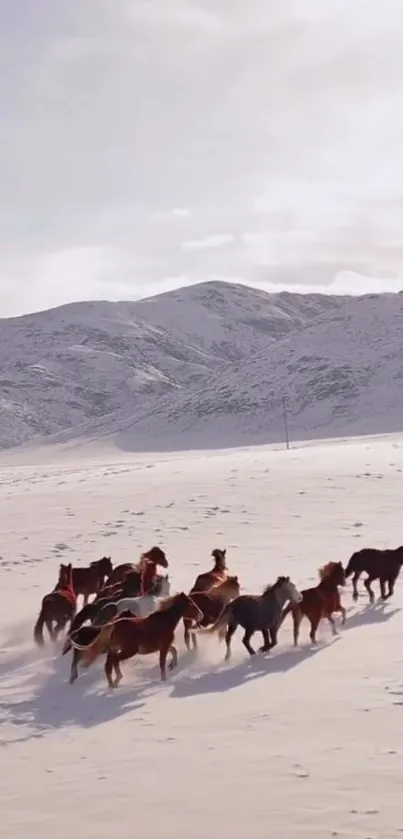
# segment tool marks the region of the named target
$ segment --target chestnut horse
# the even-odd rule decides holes
[[[58,581],[53,591],[43,597],[40,612],[33,633],[35,642],[39,646],[44,646],[43,628],[45,624],[52,640],[57,640],[58,635],[73,618],[76,610],[77,597],[72,584],[72,564],[66,565],[61,564],[60,568]],[[55,628],[53,628],[53,622],[57,622]]]
[[[191,596],[193,601],[203,613],[203,618],[199,623],[199,627],[206,627],[215,622],[222,611],[225,605],[240,594],[240,584],[237,576],[228,576],[223,582],[211,588],[208,592],[198,591],[192,592]],[[186,617],[183,620],[185,630],[184,635],[185,644],[188,650],[190,649],[190,636],[192,639],[193,649],[197,649],[196,633],[191,632],[192,621]]]
[[[214,549],[211,554],[215,561],[214,566],[212,570],[198,575],[190,592],[191,595],[196,591],[208,591],[213,587],[224,581],[228,575],[228,570],[226,564],[226,549]]]
[[[128,573],[139,570],[142,575],[142,588],[140,594],[146,594],[150,588],[158,566],[167,569],[168,567],[168,561],[164,552],[158,546],[153,546],[150,550],[142,554],[138,565],[128,563],[117,566],[113,571],[107,582],[107,587],[123,581]]]
[[[341,562],[330,562],[319,570],[320,581],[317,587],[301,590],[302,600],[298,605],[289,603],[283,611],[281,625],[286,617],[291,611],[293,619],[293,628],[294,646],[298,645],[299,632],[301,621],[305,615],[311,623],[310,639],[312,643],[316,644],[316,633],[321,619],[326,618],[330,623],[333,635],[338,635],[332,613],[338,612],[342,613],[342,624],[344,625],[346,618],[346,610],[341,604],[338,586],[345,586],[345,573]]]
[[[98,560],[91,562],[89,566],[85,567],[77,567],[73,568],[73,576],[72,581],[74,590],[77,596],[83,595],[83,606],[87,604],[90,595],[98,593],[104,584],[105,578],[109,577],[113,570],[111,558],[105,556]]]
[[[403,563],[403,545],[394,550],[390,549],[385,550],[364,548],[352,554],[346,568],[345,575],[347,579],[353,573],[353,598],[355,602],[358,598],[357,583],[360,576],[364,571],[368,575],[364,582],[364,585],[368,593],[371,605],[374,601],[374,594],[370,585],[372,581],[379,580],[382,601],[394,595],[394,587]],[[386,593],[386,583],[388,583],[388,593]]]
[[[197,622],[203,618],[203,614],[190,597],[182,592],[164,601],[158,610],[143,618],[121,617],[103,627],[95,640],[85,646],[80,645],[72,638],[72,646],[82,651],[81,663],[87,668],[101,655],[106,653],[105,673],[110,687],[117,687],[123,676],[120,666],[121,662],[131,658],[137,654],[144,655],[158,652],[162,682],[166,680],[166,660],[169,651],[172,657],[169,666],[170,671],[177,666],[177,651],[173,643],[175,630],[180,620],[186,617]],[[111,679],[113,670],[115,671],[115,680]]]

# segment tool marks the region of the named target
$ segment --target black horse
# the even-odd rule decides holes
[[[287,601],[292,601],[295,605],[301,602],[303,597],[289,577],[280,576],[273,585],[268,585],[261,595],[240,595],[225,606],[215,624],[210,629],[199,629],[198,632],[202,634],[211,634],[218,631],[220,639],[225,638],[227,650],[225,660],[229,660],[231,653],[231,638],[240,624],[245,630],[242,642],[251,656],[255,654],[255,650],[251,647],[250,640],[255,632],[260,631],[263,637],[263,645],[260,649],[261,652],[269,652],[277,643],[277,633],[281,622],[283,607]]]
[[[126,597],[136,597],[141,594],[142,576],[140,572],[134,571],[127,575],[118,591],[112,596],[97,599],[83,607],[74,618],[71,625],[70,633],[77,631],[87,621],[93,623],[97,623],[97,619],[101,611],[106,605],[114,603],[121,598]]]
[[[391,597],[394,592],[394,587],[403,563],[403,545],[395,549],[389,549],[383,550],[372,548],[364,548],[352,554],[346,568],[345,577],[353,576],[352,582],[353,586],[353,598],[355,602],[358,598],[357,583],[360,576],[364,571],[368,575],[364,582],[364,585],[368,593],[371,605],[374,601],[374,593],[371,587],[371,582],[379,579],[381,597],[383,601]],[[386,582],[388,585],[388,591],[386,594]]]

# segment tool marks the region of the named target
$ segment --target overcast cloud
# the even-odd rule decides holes
[[[292,287],[359,291],[402,288],[403,266],[403,0],[197,0],[0,0],[0,314],[5,316],[81,298],[119,299],[140,296],[211,277],[238,279],[272,289]]]

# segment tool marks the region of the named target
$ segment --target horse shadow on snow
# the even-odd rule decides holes
[[[95,667],[87,671],[80,670],[80,677],[72,686],[68,682],[71,661],[69,656],[61,657],[60,648],[49,645],[41,652],[31,648],[27,665],[28,652],[24,656],[24,667],[15,666],[12,658],[0,670],[0,692],[2,688],[2,683],[21,675],[24,680],[22,690],[29,698],[0,701],[0,714],[2,719],[15,726],[25,726],[29,729],[20,738],[13,738],[12,742],[21,742],[44,736],[54,730],[76,726],[84,728],[91,728],[130,713],[136,716],[146,704],[147,699],[169,687],[169,682],[161,686],[159,665],[138,667],[139,658],[124,663],[124,682],[115,690],[109,689],[106,683],[103,667]],[[180,657],[177,673],[194,658],[185,654]]]
[[[314,645],[302,641],[298,649],[290,646],[281,648],[281,636],[279,640],[279,651],[268,654],[261,654],[257,653],[255,657],[249,658],[232,666],[222,662],[197,676],[187,675],[174,683],[170,694],[171,698],[184,698],[196,695],[224,692],[268,675],[278,673],[285,673],[311,659],[320,653],[331,648],[334,643],[342,639],[346,631],[373,624],[380,624],[389,620],[402,610],[398,608],[390,608],[389,602],[379,601],[372,605],[368,604],[358,612],[353,611],[348,614],[346,624],[338,630],[338,635],[334,637],[330,636]]]
[[[183,698],[197,695],[224,692],[235,688],[271,674],[286,672],[319,654],[331,645],[319,643],[315,646],[302,646],[297,649],[286,647],[277,653],[263,654],[257,653],[255,657],[250,657],[234,665],[221,662],[216,666],[210,667],[208,671],[196,676],[187,675],[174,683],[170,694],[171,698]]]

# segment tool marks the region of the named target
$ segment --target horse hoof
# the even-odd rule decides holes
[[[268,652],[270,652],[271,648],[272,647],[264,645],[259,648],[259,652],[263,653]]]
[[[355,603],[358,599],[358,593],[353,593],[352,598],[354,602],[355,600]]]

